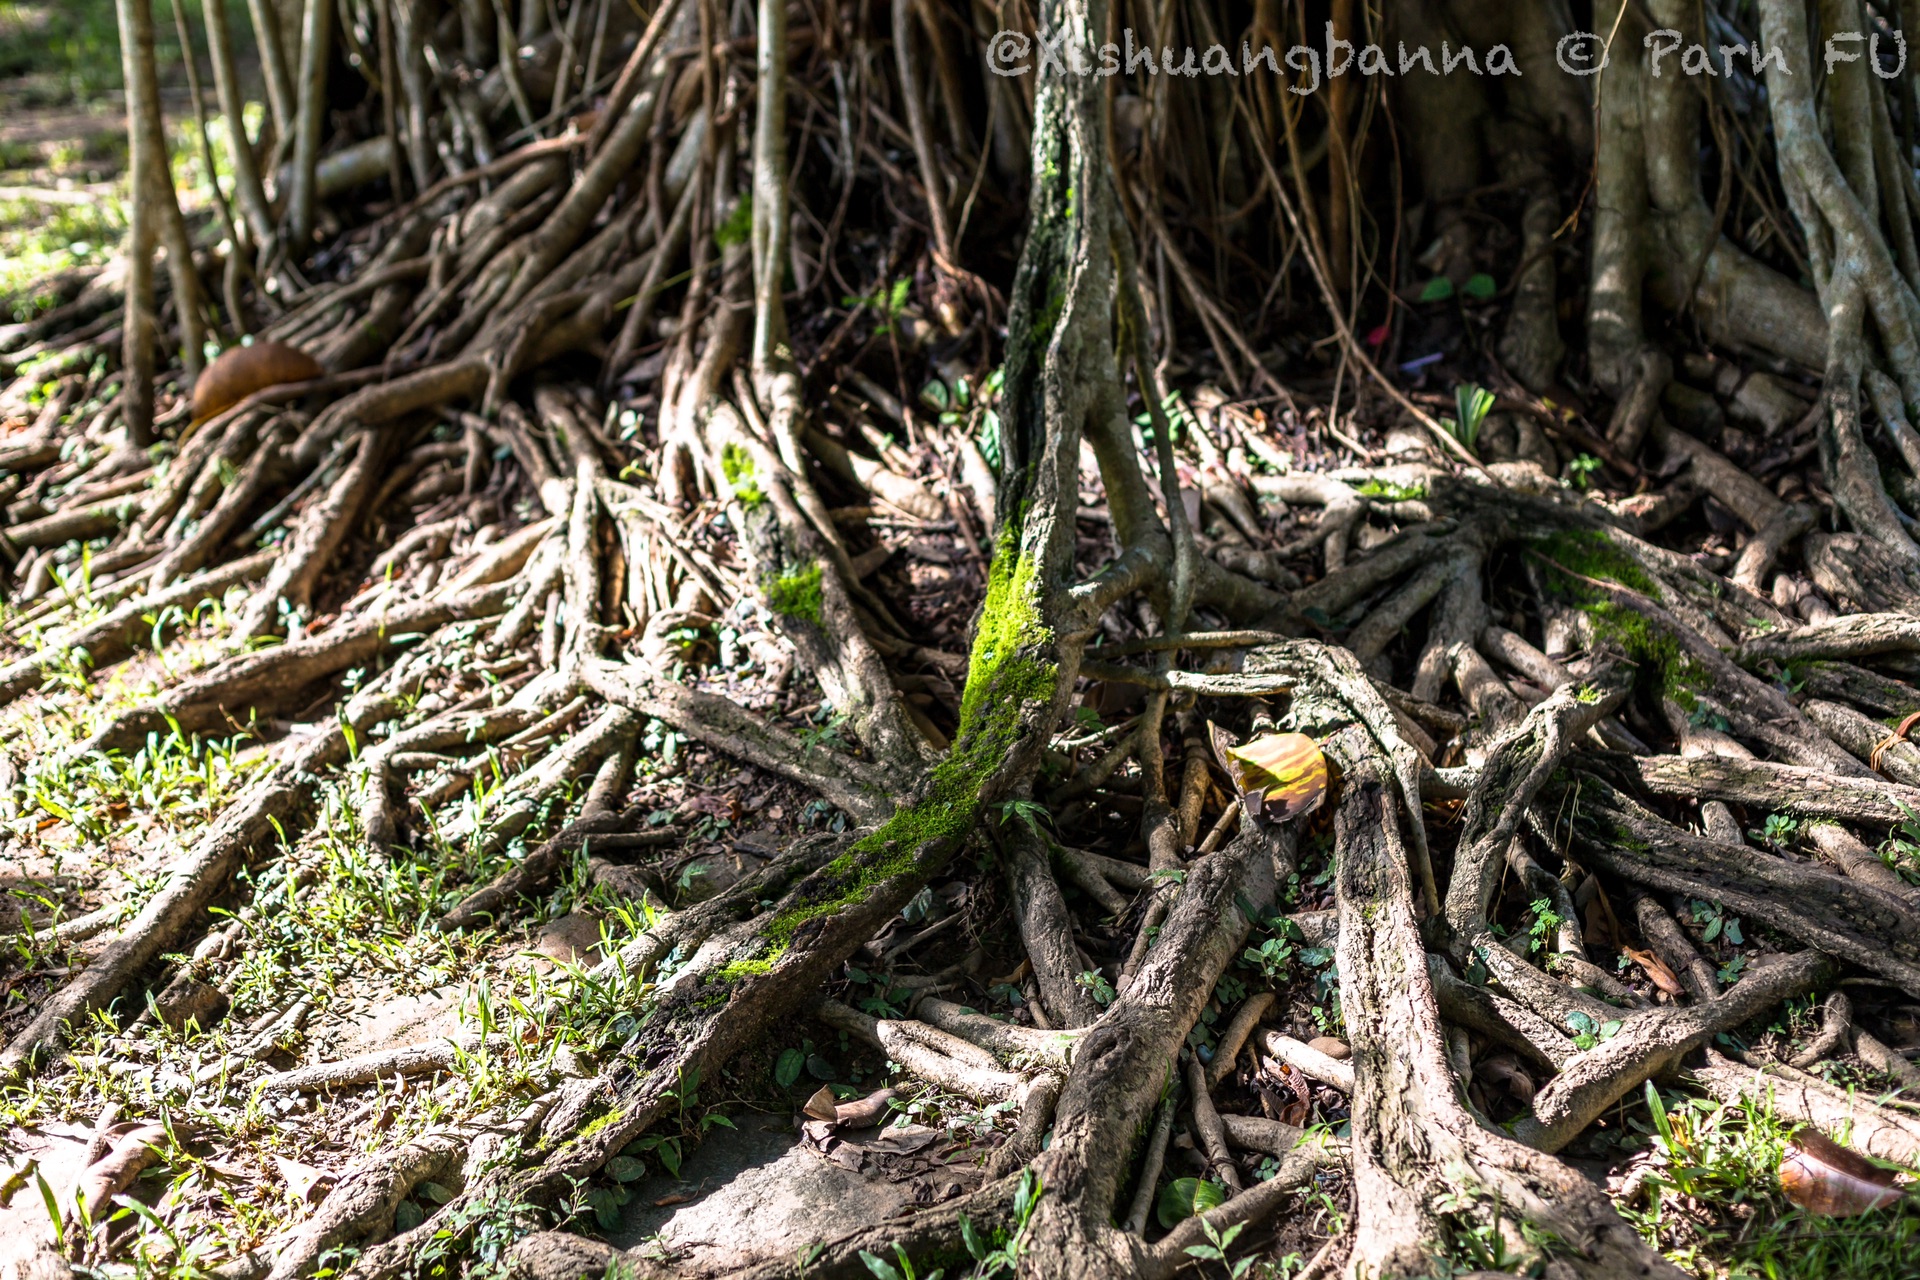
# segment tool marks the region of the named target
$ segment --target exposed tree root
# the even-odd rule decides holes
[[[469,1103],[366,1143],[321,1200],[213,1261],[228,1278],[397,1277],[482,1256],[543,1280],[658,1266],[579,1236],[637,1152],[682,1139],[697,1089],[801,1019],[988,1117],[978,1189],[749,1275],[868,1276],[863,1252],[957,1271],[993,1232],[1020,1275],[1171,1277],[1223,1231],[1284,1221],[1310,1185],[1350,1206],[1349,1275],[1412,1278],[1497,1258],[1551,1277],[1681,1275],[1567,1159],[1662,1084],[1757,1102],[1910,1165],[1920,1150],[1911,1115],[1807,1074],[1844,1054],[1892,1092],[1917,1085],[1876,988],[1920,999],[1920,542],[1920,306],[1911,105],[1846,63],[1817,115],[1811,75],[1729,70],[1716,90],[1619,55],[1592,100],[1547,69],[1491,93],[1467,79],[1333,80],[1325,106],[1256,77],[1152,81],[974,76],[975,22],[904,0],[875,13],[705,4],[375,6],[375,44],[309,2],[297,70],[269,31],[273,198],[244,139],[222,245],[221,316],[172,200],[140,201],[127,272],[59,285],[45,314],[6,329],[0,488],[12,641],[0,702],[39,734],[0,779],[39,829],[107,819],[61,805],[71,770],[136,770],[232,737],[250,778],[125,908],[10,934],[24,954],[96,940],[84,964],[36,967],[0,1068],[24,1092],[59,1080],[75,1047],[219,1036],[183,1084],[280,1108],[465,1080]],[[409,927],[476,983],[458,1034],[403,1048],[274,1060],[332,999],[326,988],[217,1024],[267,948],[258,922],[343,874],[391,889],[431,874]],[[1446,35],[1550,58],[1569,13],[1457,2],[1334,8],[1329,38]],[[749,810],[693,786],[676,816],[657,797],[691,750],[804,794],[809,832],[758,852],[723,836]],[[326,372],[188,405],[207,324],[295,345]],[[1329,766],[1325,809],[1281,818],[1228,748],[1277,731],[1309,735]],[[1584,344],[1561,333],[1563,172],[1593,167]],[[1131,19],[1216,34],[1217,9],[1045,0],[1041,25],[1087,43]],[[1716,9],[1656,0],[1596,8],[1624,52],[1657,28],[1708,41],[1739,30]],[[1505,318],[1414,308],[1481,290],[1490,195],[1514,197]],[[1425,205],[1387,210],[1367,127],[1402,118]],[[151,170],[158,109],[137,1],[127,6],[136,165]],[[1759,33],[1798,69],[1816,62],[1804,5],[1762,0]],[[1296,351],[1268,311],[1295,282],[1335,332]],[[1456,358],[1499,393],[1443,395],[1388,376]],[[492,1005],[520,930],[544,926],[532,990]],[[336,39],[380,101],[326,114]],[[1177,1176],[1217,1182],[1225,1203],[1165,1220],[1161,1192]],[[229,31],[208,13],[221,108],[239,112]],[[177,385],[152,367],[161,326],[187,343]],[[1251,34],[1276,41],[1306,10],[1260,4]],[[701,892],[694,846],[746,856]],[[897,1095],[883,1090],[816,1121],[878,1120]],[[1196,376],[1177,343],[1197,320],[1217,378]],[[327,198],[345,180],[387,189],[377,210]],[[1822,32],[1856,7],[1821,3]]]

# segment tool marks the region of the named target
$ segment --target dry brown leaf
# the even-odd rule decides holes
[[[1895,1173],[1881,1168],[1808,1126],[1797,1130],[1782,1155],[1780,1174],[1782,1189],[1790,1200],[1813,1213],[1838,1217],[1858,1215],[1903,1199],[1903,1193],[1892,1185]]]
[[[315,1203],[324,1196],[325,1188],[333,1182],[334,1175],[327,1171],[280,1156],[276,1154],[273,1158],[277,1169],[293,1195],[301,1201]]]
[[[835,1122],[838,1117],[837,1103],[832,1088],[823,1084],[808,1100],[803,1108],[803,1113],[812,1118],[827,1122]]]
[[[1240,745],[1234,745],[1229,734],[1209,722],[1209,736],[1216,756],[1251,817],[1278,822],[1312,813],[1323,802],[1328,784],[1328,770],[1324,755],[1311,737],[1296,733],[1267,734]]]
[[[158,1146],[167,1139],[165,1128],[157,1124],[116,1126],[111,1145],[105,1154],[82,1172],[75,1185],[75,1199],[83,1198],[89,1215],[96,1222],[103,1221],[109,1211],[107,1207],[113,1197],[127,1190],[140,1173],[159,1160]]]
[[[1502,1053],[1480,1059],[1472,1065],[1475,1077],[1482,1076],[1501,1085],[1504,1089],[1523,1105],[1532,1105],[1537,1088],[1531,1077],[1513,1056]]]
[[[1595,876],[1588,876],[1576,896],[1576,901],[1584,900],[1584,941],[1591,946],[1611,947],[1618,944],[1621,934],[1618,918],[1604,889]]]
[[[195,383],[193,394],[194,423],[199,423],[215,416],[255,393],[270,387],[312,380],[324,376],[325,370],[307,353],[284,343],[265,341],[229,349],[214,360]]]
[[[1649,978],[1662,992],[1677,997],[1685,994],[1685,988],[1670,968],[1652,951],[1641,951],[1628,947],[1623,949],[1624,953],[1645,971]]]
[[[895,1090],[883,1088],[863,1098],[851,1102],[838,1104],[834,1119],[839,1126],[845,1128],[864,1128],[880,1123],[888,1113],[890,1104],[897,1095]]]

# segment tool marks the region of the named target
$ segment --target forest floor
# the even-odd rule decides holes
[[[592,1051],[631,1032],[630,994],[594,967],[644,937],[660,904],[680,912],[745,882],[798,842],[857,822],[809,790],[646,721],[613,803],[620,834],[565,850],[561,872],[519,912],[457,932],[435,922],[565,828],[587,799],[593,773],[565,780],[503,834],[494,828],[522,759],[584,728],[596,713],[582,697],[477,756],[416,752],[415,843],[388,859],[372,859],[344,802],[324,807],[314,829],[243,867],[163,992],[79,1030],[67,1061],[0,1096],[0,1279],[55,1242],[114,1277],[201,1277],[296,1228],[365,1154],[394,1148],[456,1118],[526,1102],[537,1082],[589,1078]],[[0,711],[0,1041],[12,1040],[60,985],[95,960],[189,846],[254,783],[331,728],[337,701],[374,677],[355,665],[282,714],[193,731],[173,723],[130,751],[84,751],[97,733],[233,654],[247,591],[142,620],[169,640],[98,673],[54,643],[50,608],[66,628],[106,615],[84,557],[55,571],[40,605],[8,608],[5,660],[44,659],[45,684]],[[552,1216],[650,1263],[701,1276],[809,1253],[819,1240],[972,1192],[1019,1120],[1012,1101],[984,1103],[895,1072],[885,1053],[828,1021],[797,1015],[710,1078],[680,1081],[678,1115],[628,1147]],[[951,729],[966,676],[969,633],[987,589],[991,510],[960,449],[991,410],[992,370],[932,353],[933,322],[899,289],[845,302],[862,320],[850,367],[890,367],[895,385],[837,384],[832,401],[858,443],[937,505],[908,510],[844,483],[831,513],[858,575],[913,633],[920,672],[900,685],[918,715]],[[1711,1101],[1665,1077],[1613,1105],[1565,1153],[1668,1258],[1703,1278],[1908,1275],[1920,1250],[1920,1207],[1910,1200],[1860,1225],[1789,1204],[1778,1175],[1794,1125],[1754,1100]],[[1167,365],[1183,473],[1208,492],[1191,514],[1212,547],[1249,550],[1277,585],[1321,578],[1320,508],[1263,495],[1260,481],[1286,471],[1351,479],[1365,508],[1348,531],[1356,558],[1427,522],[1425,480],[1445,464],[1428,439],[1392,426],[1398,410],[1328,375],[1292,383],[1297,399],[1228,394],[1201,362]],[[124,136],[99,61],[117,56],[109,7],[0,3],[0,295],[55,268],[107,261],[124,229]],[[723,694],[812,748],[850,747],[845,718],[797,663],[752,581],[724,502],[709,497],[670,514],[633,579],[653,618],[617,632],[614,645],[692,688]],[[420,602],[550,515],[497,450],[449,420],[413,441],[412,470],[348,536],[291,639],[370,610]],[[929,996],[1047,1030],[1002,876],[958,865],[930,882],[821,992],[879,1019],[903,1018]],[[1302,823],[1298,870],[1215,989],[1188,1043],[1208,1064],[1236,1009],[1271,991],[1265,1027],[1343,1058],[1345,1027],[1329,932],[1335,902],[1332,807]],[[1143,865],[1138,767],[1129,763],[1046,815],[1012,804],[986,817],[1112,860],[1103,889],[1064,883],[1084,989],[1098,1007],[1112,1003],[1154,883]],[[1610,490],[1577,412],[1502,402],[1474,445],[1505,482],[1632,514],[1662,476]],[[1667,404],[1678,425],[1756,472],[1781,500],[1821,501],[1809,422],[1741,419],[1722,366],[1700,354]],[[1675,975],[1621,926],[1632,908],[1590,877],[1570,921],[1514,878],[1499,893],[1516,952],[1545,954],[1566,928],[1637,1007],[1671,1003]],[[1419,405],[1452,412],[1461,367],[1489,345],[1499,306],[1473,276],[1462,290],[1411,303],[1394,376]],[[1312,1177],[1292,1207],[1232,1247],[1272,1280],[1326,1273],[1343,1258],[1353,1187],[1331,1165]],[[431,637],[475,654],[404,715],[478,704],[554,665],[558,626],[553,612],[494,650],[491,619]],[[1254,1051],[1214,1089],[1216,1110],[1346,1137],[1343,1091]],[[1793,948],[1789,939],[1703,898],[1665,901],[1718,982],[1733,984]],[[1107,680],[1083,697],[1043,779],[1057,793],[1135,724],[1146,691]],[[164,1129],[163,1156],[137,1170],[137,1210],[101,1224],[62,1208],[133,1122]],[[644,394],[602,401],[574,387],[611,476],[653,477],[660,458],[634,425],[656,407]],[[1659,543],[1707,573],[1728,573],[1740,550],[1736,515],[1710,497],[1658,531]],[[1717,1050],[1785,1061],[1819,1038],[1822,1008],[1803,997],[1715,1038]],[[1516,1055],[1477,1041],[1469,1098],[1495,1122],[1524,1115],[1542,1082]],[[1854,1017],[1904,1058],[1920,1057],[1920,1009],[1885,985],[1854,987]],[[1482,762],[1485,742],[1467,716],[1424,702],[1411,710],[1437,768]],[[499,1270],[526,1206],[469,1205],[460,1243],[478,1274]],[[1153,1216],[1169,1228],[1217,1169],[1183,1124]],[[1107,498],[1089,450],[1080,469],[1079,561],[1096,568],[1109,548]],[[1881,1098],[1903,1082],[1846,1051],[1810,1063],[1830,1086]],[[1754,845],[1807,852],[1806,824],[1752,804],[1733,814]],[[391,1207],[396,1230],[420,1223],[460,1190],[429,1178]],[[817,1112],[892,1089],[883,1125],[835,1130]],[[1238,813],[1225,776],[1192,787],[1202,836]],[[431,1071],[396,1052],[371,1079],[323,1081],[327,1065],[413,1047]],[[1489,591],[1495,622],[1537,635],[1524,591]],[[1919,814],[1877,851],[1896,869],[1920,859]],[[1245,1144],[1232,1157],[1249,1186],[1276,1173],[1281,1155]],[[1497,1230],[1458,1245],[1481,1266],[1502,1269],[1508,1243]],[[1461,821],[1459,801],[1429,799],[1425,816],[1443,845]],[[1420,644],[1396,634],[1373,655],[1405,676]],[[1349,636],[1368,608],[1312,619],[1326,637]],[[1653,741],[1688,735],[1639,710],[1628,727]],[[1120,644],[1154,631],[1146,614],[1108,625]],[[1773,381],[1811,407],[1818,384],[1785,374]],[[385,554],[409,529],[441,531],[396,559]],[[1812,620],[1831,604],[1806,593],[1781,604]],[[1531,705],[1550,693],[1516,670],[1507,681]],[[1583,1050],[1619,1028],[1587,1020]],[[419,1245],[423,1275],[449,1243]],[[59,51],[29,68],[19,49]]]

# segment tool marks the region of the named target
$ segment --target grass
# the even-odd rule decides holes
[[[92,205],[46,205],[32,200],[0,201],[0,322],[25,322],[54,301],[48,295],[35,293],[30,286],[39,280],[61,270],[105,262],[124,237],[128,223],[125,201],[117,191]]]
[[[1854,1218],[1839,1219],[1811,1214],[1792,1205],[1779,1189],[1778,1168],[1793,1127],[1761,1104],[1745,1098],[1732,1104],[1670,1094],[1633,1125],[1647,1135],[1649,1146],[1635,1161],[1646,1169],[1645,1198],[1621,1209],[1630,1222],[1677,1265],[1697,1276],[1719,1280],[1866,1280],[1920,1274],[1920,1206],[1910,1201]]]
[[[287,1186],[276,1157],[330,1169],[493,1106],[514,1112],[551,1080],[558,1052],[588,1056],[633,1034],[651,986],[634,978],[599,980],[569,965],[542,975],[517,955],[542,922],[587,906],[603,912],[609,951],[637,937],[653,920],[590,884],[583,850],[553,893],[523,917],[513,938],[491,929],[444,935],[430,921],[566,818],[575,796],[558,795],[512,845],[479,857],[470,839],[374,853],[357,827],[343,770],[326,778],[326,804],[306,835],[256,857],[215,912],[214,933],[237,922],[237,946],[201,959],[167,958],[229,994],[232,1009],[213,1027],[148,1025],[121,1030],[104,1015],[76,1034],[72,1066],[0,1092],[0,1124],[91,1123],[110,1102],[130,1116],[165,1118],[175,1129],[158,1162],[118,1205],[101,1209],[127,1237],[104,1275],[196,1277],[312,1212]],[[241,738],[211,741],[176,732],[155,735],[131,755],[62,756],[107,718],[231,649],[227,610],[217,605],[168,619],[168,648],[96,674],[70,654],[43,691],[0,711],[0,740],[17,760],[33,761],[0,799],[0,818],[22,863],[35,857],[97,892],[135,905],[153,891],[182,834],[199,830],[269,763],[267,754]],[[253,1037],[260,1017],[305,1001],[313,1011],[307,1027],[282,1046],[300,1052],[303,1035],[335,1035],[371,1010],[417,994],[452,1002],[461,1024],[490,1038],[444,1074],[323,1098],[257,1098],[247,1086],[257,1068],[243,1062],[207,1081],[195,1079]],[[33,1002],[85,951],[37,934],[15,947],[12,1002]],[[543,1222],[513,1206],[495,1214],[483,1204],[467,1256],[478,1275],[511,1238]],[[99,612],[83,569],[66,584],[76,618]],[[50,629],[14,623],[20,646],[44,652]],[[72,909],[51,889],[29,905],[55,920]],[[500,778],[484,777],[468,802],[479,808]],[[421,1216],[435,1208],[431,1187],[410,1208]]]
[[[82,183],[94,199],[73,203],[25,198],[0,202],[0,323],[26,321],[52,301],[29,286],[56,271],[105,262],[120,244],[127,226],[121,53],[113,0],[68,0],[64,3],[0,0],[0,115],[16,136],[0,143],[0,186],[74,189]],[[211,83],[201,6],[188,0],[154,0],[155,56],[168,122],[170,163],[183,211],[193,220],[210,208],[210,178],[202,170],[184,95],[185,69],[169,2],[184,3],[198,52],[204,86]],[[229,24],[239,42],[240,72],[255,100],[262,95],[252,57],[251,25],[244,3],[227,3]],[[218,173],[211,178],[230,192],[224,119],[213,105],[209,86],[210,129]],[[249,124],[256,132],[265,110],[257,100],[248,104]],[[76,112],[94,119],[71,119]]]
[[[65,0],[61,3],[0,0],[0,80],[16,80],[13,107],[26,108],[88,106],[119,92],[122,86],[122,68],[117,24],[113,0]],[[167,0],[154,2],[155,62],[164,86],[182,80],[180,48]],[[244,6],[229,5],[232,29],[241,34],[250,30]],[[205,40],[197,5],[189,3],[188,18],[199,40]]]
[[[88,1122],[111,1102],[130,1115],[168,1117],[186,1139],[168,1142],[161,1161],[136,1184],[114,1230],[134,1230],[120,1257],[136,1276],[203,1276],[206,1266],[249,1249],[312,1211],[285,1190],[274,1158],[330,1167],[493,1105],[522,1105],[552,1074],[550,1058],[565,1047],[591,1052],[605,1035],[631,1031],[616,1016],[637,1007],[646,988],[597,983],[575,970],[542,977],[516,961],[493,930],[444,935],[429,923],[463,892],[460,857],[439,845],[374,858],[335,789],[335,800],[306,835],[240,873],[231,914],[243,934],[236,959],[196,963],[196,975],[225,989],[233,999],[230,1014],[210,1030],[153,1025],[122,1032],[102,1017],[76,1039],[73,1067],[0,1094],[0,1127],[9,1122]],[[237,1078],[192,1084],[195,1074],[245,1042],[258,1015],[308,1000],[318,1021],[354,1002],[372,1005],[465,983],[457,1012],[466,1027],[505,1039],[466,1055],[445,1075],[375,1087],[371,1106],[359,1089],[334,1102],[320,1099],[260,1100]],[[583,856],[528,926],[584,905],[606,906],[604,892],[588,886]],[[619,946],[649,922],[610,912],[609,945]]]

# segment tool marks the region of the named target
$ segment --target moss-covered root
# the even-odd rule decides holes
[[[821,985],[960,849],[986,810],[1032,773],[1078,669],[1078,644],[1061,640],[1050,618],[1064,607],[1048,585],[1059,581],[1071,543],[1056,537],[1059,502],[1074,500],[1073,488],[1041,482],[1023,521],[1003,527],[972,652],[957,736],[946,754],[922,775],[890,817],[780,895],[769,910],[712,933],[672,981],[644,1003],[644,1027],[599,1073],[556,1106],[528,1168],[505,1168],[471,1185],[435,1215],[434,1223],[464,1222],[469,1204],[501,1194],[532,1205],[551,1206],[676,1106],[687,1084],[709,1076],[774,1022],[816,996]],[[830,625],[840,609],[852,618],[836,574],[783,570],[789,602],[803,608],[818,603]],[[405,1251],[395,1248],[365,1254],[353,1273],[368,1280],[396,1275],[406,1266]],[[1048,433],[1078,438],[1070,421],[1054,423]]]
[[[771,448],[747,432],[732,409],[722,404],[707,421],[707,436],[732,497],[731,511],[754,570],[756,584],[778,627],[819,682],[829,702],[847,717],[850,731],[875,759],[894,769],[919,770],[937,755],[929,735],[914,720],[866,629],[868,619],[882,629],[899,630],[884,605],[861,587],[817,495]]]
[[[1578,608],[1589,649],[1616,654],[1638,668],[1659,694],[1691,713],[1705,701],[1728,720],[1734,732],[1795,763],[1846,775],[1860,776],[1866,768],[1827,736],[1779,690],[1739,668],[1703,633],[1704,621],[1692,626],[1679,612],[1685,606],[1648,573],[1640,561],[1621,552],[1610,539],[1583,537],[1536,541],[1533,545],[1541,594]]]

